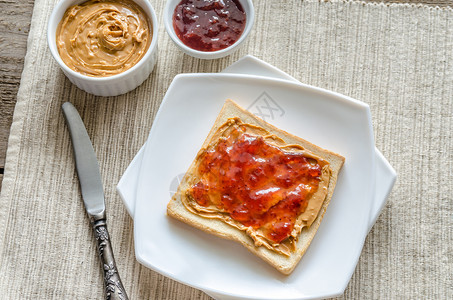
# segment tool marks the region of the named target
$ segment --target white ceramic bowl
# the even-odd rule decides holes
[[[157,59],[158,24],[155,12],[148,0],[132,0],[141,7],[148,16],[152,26],[152,38],[150,46],[143,58],[135,65],[131,68],[121,73],[112,76],[104,77],[92,77],[81,74],[69,68],[60,57],[56,43],[56,31],[59,23],[65,12],[70,6],[82,3],[88,0],[61,0],[54,8],[49,20],[47,33],[48,45],[53,56],[68,79],[78,87],[83,90],[94,95],[105,96],[114,96],[126,93],[136,88],[146,80],[153,69]]]
[[[191,56],[202,59],[215,59],[219,58],[224,57],[231,54],[238,49],[241,44],[245,41],[249,34],[253,26],[254,20],[254,8],[253,4],[251,0],[238,0],[244,10],[246,14],[246,24],[243,32],[239,39],[235,43],[228,47],[217,51],[209,52],[201,51],[193,49],[184,44],[178,37],[175,32],[173,25],[173,17],[174,11],[176,7],[182,0],[168,0],[165,7],[164,12],[164,22],[165,28],[167,32],[175,44],[185,53]]]

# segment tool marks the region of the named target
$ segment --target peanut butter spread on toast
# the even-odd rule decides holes
[[[209,144],[198,152],[194,174],[187,174],[189,182],[186,188],[181,191],[184,206],[193,213],[203,217],[219,219],[236,228],[243,231],[252,238],[256,246],[263,246],[278,253],[289,256],[295,250],[297,239],[304,227],[309,227],[317,217],[327,195],[331,172],[329,162],[296,144],[288,144],[278,136],[271,134],[265,129],[255,125],[244,123],[237,117],[229,119],[217,129]]]

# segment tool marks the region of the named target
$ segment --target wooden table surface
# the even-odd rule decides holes
[[[0,190],[3,177],[8,138],[18,90],[26,52],[27,40],[33,8],[34,0],[23,0],[19,1],[11,0],[0,0],[0,80],[1,101],[0,104]],[[411,3],[422,3],[435,6],[453,6],[453,0],[418,0]],[[389,3],[404,3],[411,1],[399,0],[383,1]]]
[[[19,1],[13,0],[0,0],[0,89],[1,93],[0,112],[0,190],[3,177],[8,138],[18,90],[26,52],[26,47],[34,0],[23,0]]]

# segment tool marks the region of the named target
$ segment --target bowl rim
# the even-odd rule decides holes
[[[152,39],[150,45],[145,54],[134,66],[123,72],[111,76],[101,77],[96,77],[85,75],[73,70],[67,66],[61,58],[58,51],[56,43],[56,32],[58,25],[67,9],[71,6],[86,2],[89,0],[61,0],[54,7],[47,23],[47,40],[49,49],[52,55],[59,65],[65,74],[74,77],[78,79],[95,83],[110,83],[113,81],[119,81],[142,68],[145,63],[152,57],[153,52],[157,50],[158,34],[158,20],[154,9],[150,2],[146,0],[131,0],[144,10],[143,11],[147,14],[148,20],[151,24],[152,28]]]
[[[248,36],[250,32],[253,27],[255,15],[254,8],[252,0],[237,0],[242,6],[246,14],[246,24],[243,32],[238,40],[234,43],[226,48],[220,50],[214,51],[202,51],[191,48],[183,43],[177,36],[174,30],[173,23],[173,15],[175,8],[182,0],[168,0],[165,6],[164,11],[164,25],[167,32],[170,37],[177,46],[183,51],[187,54],[198,58],[209,59],[213,59],[222,57],[227,55],[240,46],[245,40]]]

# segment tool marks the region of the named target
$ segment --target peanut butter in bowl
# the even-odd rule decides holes
[[[131,68],[141,60],[150,46],[153,32],[151,23],[143,9],[131,0],[90,0],[81,4],[72,6],[67,9],[56,30],[56,43],[60,57],[69,68],[83,75],[94,77],[107,77],[121,73]]]

